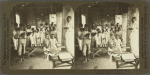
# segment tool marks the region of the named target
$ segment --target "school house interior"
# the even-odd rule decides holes
[[[14,70],[15,69],[72,69],[73,64],[74,60],[74,12],[71,6],[65,4],[59,3],[48,2],[44,2],[38,1],[40,2],[24,2],[20,3],[12,8],[10,18],[11,16],[11,33],[12,31],[11,40],[12,47],[11,45],[11,51],[10,68]]]
[[[75,68],[78,69],[137,69],[140,67],[139,62],[139,10],[137,6],[128,3],[122,2],[94,2],[92,3],[84,4],[79,7],[75,12],[75,61]]]

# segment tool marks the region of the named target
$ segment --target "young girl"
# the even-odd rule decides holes
[[[48,34],[45,34],[45,38],[43,42],[43,48],[45,56],[45,58],[46,58],[50,51],[50,39]]]
[[[50,33],[50,34],[54,34],[54,38],[58,39],[57,38],[57,32],[56,27],[53,27],[51,32]]]
[[[105,43],[107,47],[108,40],[110,39],[110,34],[108,30],[109,29],[106,29],[105,34],[106,38],[106,42]]]
[[[120,40],[119,35],[116,35],[116,46],[118,50],[122,53],[121,47],[122,45],[121,38]]]
[[[90,45],[91,47],[91,33],[86,33],[83,40],[83,51],[84,61],[81,63],[84,63],[88,61],[89,61],[89,56],[91,52],[90,47],[91,49]]]
[[[30,36],[31,44],[31,46],[35,46],[36,42],[36,36],[34,28],[32,28],[32,32]]]
[[[101,31],[98,31],[98,37],[99,47],[102,47],[102,35]]]
[[[96,37],[97,32],[93,27],[91,35],[91,47],[96,48],[96,43],[97,35]]]
[[[40,46],[41,44],[41,36],[39,30],[40,29],[37,29],[36,36],[36,46]]]
[[[104,31],[103,29],[102,36],[102,47],[105,47],[106,41],[105,29]]]
[[[45,35],[44,30],[45,29],[41,28],[40,33],[41,39],[41,43],[40,41],[41,45],[42,45],[45,38]]]
[[[77,40],[78,38],[79,49],[82,50],[82,47],[83,43],[82,45],[84,35],[83,37],[83,34],[84,28],[80,28],[80,32],[79,30],[78,35]]]
[[[115,37],[112,33],[110,36],[110,38],[108,42],[108,53],[110,56],[110,61],[112,61],[112,57],[114,53],[113,54],[113,49],[114,49],[116,45],[115,41],[116,41]]]
[[[51,49],[57,51],[57,41],[54,34],[50,34],[52,35],[52,38],[50,40]]]

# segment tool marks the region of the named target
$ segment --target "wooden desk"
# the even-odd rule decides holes
[[[122,68],[120,67],[126,64],[134,64],[131,66],[125,66],[128,67],[135,67],[135,69],[139,69],[137,68],[139,63],[139,58],[137,58],[134,60],[123,60],[121,56],[114,56],[115,62],[116,62],[116,66],[117,70],[118,68]],[[120,63],[122,64],[119,64]]]
[[[58,55],[54,56],[50,56],[53,63],[53,68],[66,66],[72,66],[73,62],[73,58],[67,59],[63,59]],[[67,65],[59,66],[65,63],[69,64]],[[61,63],[56,63],[58,61]]]

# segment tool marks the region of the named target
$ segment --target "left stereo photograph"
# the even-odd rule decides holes
[[[10,69],[14,70],[25,69],[73,69],[74,55],[74,11],[71,6],[60,3],[46,2],[27,2],[14,6],[13,9],[12,8],[10,18],[11,26],[11,37],[10,64]]]

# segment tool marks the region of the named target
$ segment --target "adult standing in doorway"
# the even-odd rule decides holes
[[[131,49],[135,54],[137,57],[139,54],[139,49],[138,51],[139,47],[138,49],[139,45],[139,31],[138,27],[137,18],[136,17],[132,17],[131,22],[132,22],[131,25],[132,30],[131,31],[130,35],[131,43],[130,41],[131,45]]]
[[[73,18],[71,16],[67,16],[67,22],[65,27],[64,28],[66,29],[65,36],[65,40],[66,44],[65,42],[66,48],[69,52],[70,52],[73,57],[74,55],[74,50],[73,52],[74,45],[72,43],[74,40],[74,27],[71,20]]]

